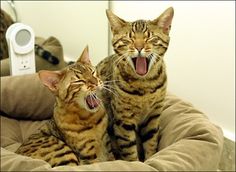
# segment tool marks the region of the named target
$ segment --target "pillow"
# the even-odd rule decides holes
[[[17,76],[9,76],[1,77],[1,104],[0,111],[5,114],[5,116],[11,117],[17,119],[24,119],[41,120],[50,118],[52,116],[55,99],[53,94],[42,84],[39,78],[37,72],[36,74],[32,74]]]

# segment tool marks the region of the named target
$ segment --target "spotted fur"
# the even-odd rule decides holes
[[[127,22],[113,14],[111,11],[107,10],[107,16],[109,20],[111,28],[113,34],[112,43],[115,53],[101,61],[97,66],[97,71],[103,82],[108,84],[104,97],[106,101],[106,108],[112,122],[110,129],[110,134],[116,141],[115,147],[116,151],[116,157],[129,161],[138,160],[144,161],[157,152],[158,147],[159,127],[159,118],[162,112],[163,100],[165,99],[167,83],[166,67],[163,58],[169,44],[169,34],[171,23],[173,16],[173,8],[169,8],[156,19],[151,21],[139,20],[132,22]]]
[[[40,131],[39,133],[32,136],[17,150],[17,153],[31,157],[45,160],[53,166],[66,165],[90,164],[91,163],[113,160],[114,157],[111,151],[111,148],[109,136],[107,132],[108,122],[108,117],[100,100],[97,96],[102,85],[102,81],[96,76],[95,68],[91,64],[88,55],[88,49],[86,48],[80,58],[77,62],[67,67],[61,71],[40,71],[39,76],[43,84],[47,86],[52,91],[56,98],[53,117]]]

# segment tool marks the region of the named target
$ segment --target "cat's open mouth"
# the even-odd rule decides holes
[[[136,57],[132,58],[133,63],[136,73],[143,76],[144,75],[148,72],[149,60],[148,58],[144,57]]]
[[[86,100],[86,102],[88,106],[90,109],[94,109],[98,107],[100,103],[100,102],[96,97],[95,95],[88,95],[85,100]]]

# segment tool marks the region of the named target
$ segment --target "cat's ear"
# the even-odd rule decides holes
[[[106,13],[106,14],[110,24],[112,32],[115,33],[117,33],[121,28],[127,24],[128,23],[124,20],[120,18],[114,14],[109,10],[107,8]]]
[[[76,61],[81,63],[90,64],[91,66],[91,62],[89,56],[89,51],[88,44],[83,51],[80,57],[80,58]]]
[[[156,25],[162,29],[165,34],[169,34],[171,26],[172,21],[174,14],[174,9],[171,7],[170,7],[164,11],[158,18],[152,21],[152,23]]]
[[[62,77],[62,72],[58,71],[52,71],[42,70],[38,72],[39,77],[42,83],[49,88],[49,90],[53,92],[55,94],[57,93],[58,89],[58,84]]]

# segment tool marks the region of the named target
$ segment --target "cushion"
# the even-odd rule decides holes
[[[164,106],[164,110],[160,118],[160,136],[159,151],[143,163],[138,161],[132,162],[128,162],[119,160],[110,162],[95,163],[95,164],[71,167],[67,166],[63,166],[51,168],[46,162],[15,154],[14,152],[19,145],[31,134],[35,132],[45,121],[35,121],[38,120],[46,119],[52,115],[52,108],[55,100],[50,92],[44,87],[40,83],[37,75],[28,75],[24,76],[1,78],[3,86],[1,90],[1,101],[2,99],[1,109],[4,113],[6,117],[1,117],[1,143],[3,143],[1,151],[1,170],[50,170],[82,171],[89,170],[118,171],[125,170],[134,171],[138,170],[145,171],[206,171],[216,171],[220,160],[220,156],[223,148],[223,134],[221,128],[210,121],[205,114],[197,109],[191,104],[183,100],[172,94],[168,94],[165,100]],[[27,122],[24,120],[9,119],[9,117],[14,118],[23,118],[28,120]],[[28,121],[34,119],[34,121]]]
[[[0,110],[2,114],[16,119],[41,120],[51,118],[53,110],[53,106],[55,99],[51,92],[43,85],[39,79],[37,72],[36,74],[31,74],[19,76],[9,76],[1,77],[1,105]]]
[[[5,147],[4,148],[9,150],[15,152],[22,143],[34,133],[38,132],[40,127],[41,128],[44,125],[47,120],[40,121],[24,120],[18,120],[10,118],[4,117],[5,116],[0,116],[1,122],[1,147]]]

